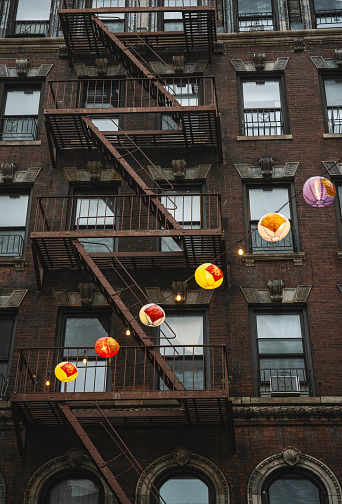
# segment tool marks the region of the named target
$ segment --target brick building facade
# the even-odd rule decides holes
[[[342,2],[338,0],[228,0],[224,2],[166,0],[161,4],[115,0],[3,1],[1,8],[0,91],[1,95],[0,170],[0,504],[111,503],[324,504],[341,504],[341,350],[342,170]],[[302,198],[304,181],[319,174],[334,182],[337,196],[331,205],[315,209]],[[289,219],[292,227],[286,238],[276,244],[262,240],[255,228],[263,214],[278,211]],[[193,279],[196,267],[209,261],[220,266],[226,278],[217,290],[202,290]],[[165,309],[167,325],[152,329],[139,322],[139,309],[150,302]],[[122,347],[116,357],[102,360],[93,350],[96,340],[107,335],[114,337]],[[61,360],[76,363],[80,375],[67,385],[55,379],[54,368]]]

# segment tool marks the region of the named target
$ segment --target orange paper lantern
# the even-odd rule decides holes
[[[263,216],[260,220],[258,224],[258,231],[262,238],[266,241],[273,242],[282,240],[290,231],[290,221],[284,215],[277,213],[270,213]]]
[[[146,305],[142,307],[139,313],[139,316],[142,323],[147,326],[156,327],[162,324],[165,320],[165,313],[163,309],[159,306],[153,303]]]
[[[214,289],[218,287],[222,284],[224,276],[223,273],[219,267],[213,264],[209,263],[204,263],[197,268],[195,272],[195,279],[199,286],[205,289]]]
[[[98,339],[95,344],[95,350],[100,357],[106,358],[110,358],[116,355],[119,351],[120,347],[117,341],[111,337],[107,336]]]
[[[70,362],[60,362],[55,368],[55,372],[56,378],[62,382],[70,382],[74,380],[75,380],[78,375],[78,370],[76,366],[72,363]]]

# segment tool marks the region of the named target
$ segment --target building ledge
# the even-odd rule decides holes
[[[39,140],[37,141],[0,141],[0,146],[41,146],[41,141]]]
[[[342,260],[342,251],[337,251],[337,259]]]
[[[25,266],[27,265],[27,260],[24,258],[5,257],[1,257],[0,260],[0,268],[3,267],[14,266],[15,270],[18,271],[23,271]]]
[[[323,136],[323,138],[327,139],[331,139],[342,138],[342,133],[324,133]]]
[[[255,266],[255,261],[267,261],[271,262],[278,261],[293,261],[295,266],[302,266],[306,255],[304,252],[288,253],[258,253],[250,254],[246,253],[242,256],[242,260],[244,261],[246,266],[252,267]]]
[[[248,136],[238,136],[236,137],[237,141],[255,141],[284,140],[293,140],[293,135],[289,134],[290,135],[278,135]]]

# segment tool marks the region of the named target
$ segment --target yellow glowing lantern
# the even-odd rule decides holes
[[[139,313],[139,316],[142,323],[147,326],[156,327],[162,324],[165,320],[165,313],[163,309],[159,306],[153,303],[151,303],[142,307]]]
[[[274,242],[282,240],[290,231],[290,223],[288,219],[284,215],[277,213],[270,213],[263,216],[260,220],[258,224],[258,230],[262,238],[266,241]]]
[[[76,366],[72,363],[70,362],[60,362],[55,368],[55,372],[56,378],[62,382],[70,382],[74,380],[75,380],[78,375],[78,370]]]
[[[204,263],[197,268],[195,272],[195,280],[199,286],[205,289],[215,289],[221,285],[223,281],[223,277],[224,277],[223,273],[219,267],[213,264],[209,263]]]
[[[104,358],[110,358],[116,355],[119,351],[120,347],[117,341],[111,337],[107,336],[98,339],[95,344],[95,350],[97,354]]]

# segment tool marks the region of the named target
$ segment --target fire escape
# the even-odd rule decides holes
[[[11,399],[19,449],[24,450],[26,429],[38,426],[72,426],[121,503],[130,503],[119,481],[120,475],[110,470],[111,463],[120,457],[128,467],[122,471],[135,470],[140,476],[144,471],[115,429],[121,426],[200,425],[225,426],[233,450],[232,409],[228,392],[229,378],[225,345],[204,345],[191,351],[197,357],[189,360],[189,348],[170,344],[156,345],[152,335],[137,322],[138,311],[147,301],[132,275],[140,268],[185,267],[189,269],[213,260],[226,272],[225,244],[222,234],[220,195],[210,193],[190,196],[199,200],[206,217],[195,223],[191,212],[186,221],[177,214],[175,202],[166,191],[146,182],[148,160],[141,147],[184,145],[216,146],[219,152],[221,147],[219,118],[213,79],[201,77],[163,79],[153,73],[151,68],[134,50],[142,42],[155,51],[173,44],[186,52],[197,46],[206,46],[211,54],[215,33],[215,7],[211,5],[172,7],[166,5],[150,7],[91,8],[81,0],[62,0],[59,15],[71,61],[78,54],[113,55],[130,74],[130,78],[111,80],[50,81],[45,116],[52,163],[56,164],[59,151],[70,149],[97,149],[116,170],[132,190],[132,195],[111,195],[111,215],[86,215],[79,210],[83,202],[90,208],[100,208],[101,196],[39,197],[37,203],[34,229],[31,235],[34,264],[38,289],[43,289],[44,276],[49,270],[80,269],[87,272],[125,327],[129,329],[136,345],[123,345],[115,358],[105,363],[92,354],[92,349],[30,348],[20,349],[14,389]],[[181,13],[184,32],[132,31],[112,33],[101,18],[105,14],[153,15],[173,11]],[[157,114],[170,118],[173,129],[128,130],[120,127],[119,117],[130,117],[133,113],[142,117]],[[59,383],[53,376],[54,365],[63,360],[70,360],[81,366],[85,355],[87,364],[82,369],[85,387]],[[116,452],[107,462],[94,445],[86,427],[100,425],[112,439]],[[151,251],[153,240],[173,239],[176,245],[174,252]],[[83,240],[96,242],[113,236],[116,243],[113,253],[107,246],[90,251]],[[201,95],[201,100],[190,101],[183,97],[178,102],[175,91],[178,87]],[[115,274],[121,287],[115,289],[105,274],[108,270]],[[132,240],[137,238],[147,247],[131,252]],[[98,123],[107,120],[105,131]]]

